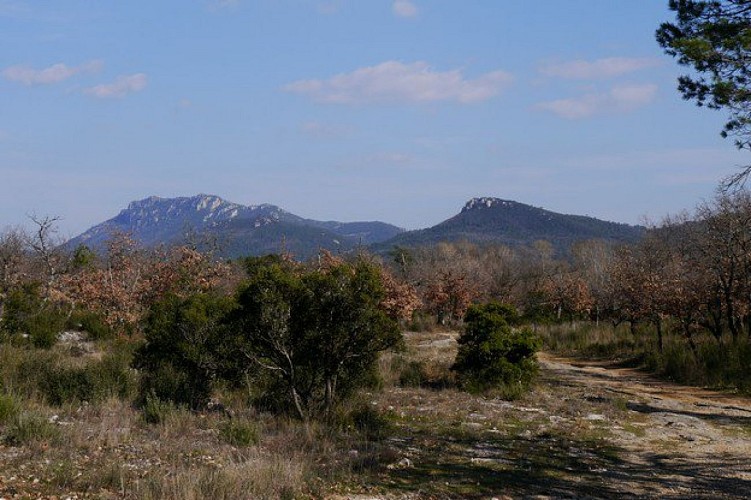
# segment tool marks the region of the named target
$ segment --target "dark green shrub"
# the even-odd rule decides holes
[[[484,305],[474,305],[469,308],[465,316],[465,332],[458,338],[459,348],[455,362],[452,368],[458,375],[459,383],[466,389],[472,392],[480,392],[492,389],[499,389],[502,396],[514,398],[522,394],[530,384],[537,371],[534,355],[540,346],[540,341],[528,328],[512,329],[507,320],[515,321],[515,312],[508,306],[496,303],[489,303]]]
[[[41,392],[49,404],[56,405],[62,405],[68,402],[77,402],[86,401],[92,403],[100,401],[110,397],[116,397],[124,399],[131,395],[134,384],[133,378],[129,372],[129,360],[122,357],[111,355],[99,361],[91,363],[83,367],[71,367],[51,366],[45,367],[39,383]]]
[[[303,419],[330,413],[335,405],[349,397],[356,389],[372,384],[378,353],[400,344],[402,339],[397,324],[380,309],[384,291],[377,268],[363,259],[354,264],[338,263],[312,271],[295,270],[278,264],[257,267],[238,297],[239,308],[233,314],[231,331],[235,351],[247,358],[246,366],[268,371],[268,376],[276,380],[275,387],[284,387],[278,394],[282,399],[279,406],[286,407]]]
[[[210,397],[213,385],[225,361],[229,362],[230,356],[225,354],[227,337],[223,320],[235,306],[233,299],[206,294],[198,294],[185,299],[171,296],[153,306],[147,319],[145,330],[145,343],[134,354],[134,366],[142,371],[140,394],[142,399],[151,394],[158,399],[196,408],[203,407]],[[235,354],[242,357],[242,353]]]
[[[141,374],[139,394],[139,401],[143,402],[145,395],[150,394],[159,399],[181,405],[191,405],[192,400],[199,401],[208,400],[211,388],[208,381],[200,381],[200,387],[194,387],[194,381],[186,371],[179,370],[169,362],[164,362]],[[196,402],[195,407],[201,403]]]
[[[7,295],[4,302],[3,307],[2,325],[4,333],[11,336],[26,333],[25,323],[27,319],[42,309],[42,301],[40,295],[40,288],[38,284],[26,284],[21,287],[11,290]]]
[[[152,307],[145,326],[145,344],[136,352],[133,366],[141,370],[141,404],[148,395],[197,409],[205,406],[217,381],[236,387],[246,385],[250,379],[264,387],[262,394],[253,394],[269,409],[295,412],[302,419],[326,414],[357,389],[382,385],[376,363],[379,352],[400,344],[401,336],[397,324],[380,308],[385,295],[379,269],[362,259],[354,264],[336,263],[309,272],[281,259],[247,259],[249,281],[238,291],[237,300],[203,293],[186,298],[168,297]]]
[[[3,306],[3,315],[1,323],[5,336],[15,340],[22,335],[28,335],[29,340],[35,347],[48,349],[56,343],[58,334],[64,329],[66,315],[53,306],[42,301],[40,284],[30,283],[11,291],[8,295]]]
[[[26,319],[24,326],[31,342],[34,347],[45,349],[49,349],[57,342],[59,333],[64,329],[65,321],[65,315],[58,311],[53,309],[48,310],[46,309]]]

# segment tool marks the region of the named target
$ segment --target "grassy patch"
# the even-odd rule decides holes
[[[145,402],[142,408],[142,417],[143,421],[149,424],[162,424],[166,422],[170,415],[176,411],[177,409],[173,403],[161,400],[155,396],[151,395],[146,397]]]
[[[0,393],[0,425],[4,424],[10,421],[15,417],[16,417],[20,410],[20,406],[15,397],[9,394],[4,394]]]
[[[42,416],[37,413],[30,411],[22,411],[15,416],[7,427],[5,435],[5,441],[9,444],[15,446],[20,446],[34,443],[51,441],[59,436],[59,431],[57,427]]]
[[[259,432],[258,425],[254,422],[243,420],[237,420],[233,419],[225,422],[219,427],[219,435],[222,440],[228,444],[238,447],[247,447],[259,443]]]

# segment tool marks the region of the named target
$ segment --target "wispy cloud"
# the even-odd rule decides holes
[[[120,76],[112,83],[108,84],[103,84],[88,88],[84,90],[85,93],[97,98],[120,98],[132,93],[142,91],[147,85],[147,76],[141,72],[136,74]]]
[[[514,78],[508,73],[503,71],[490,72],[472,80],[466,79],[460,69],[442,72],[433,70],[426,62],[417,62],[406,64],[396,61],[388,61],[375,66],[361,68],[349,73],[339,74],[327,80],[299,80],[283,87],[284,91],[308,96],[319,102],[345,104],[391,103],[399,102],[422,103],[441,101],[453,101],[467,104],[485,101],[495,96],[510,84]]]
[[[92,61],[78,66],[68,66],[62,63],[58,63],[43,69],[35,69],[32,67],[24,65],[18,65],[7,67],[2,71],[2,75],[6,80],[23,84],[28,86],[35,85],[46,85],[58,83],[66,80],[78,74],[95,72],[100,71],[103,65],[102,61]]]
[[[392,11],[396,16],[404,18],[412,18],[417,16],[419,12],[417,6],[410,0],[394,0],[392,6]]]
[[[638,58],[613,57],[598,59],[593,61],[577,60],[560,63],[550,63],[542,65],[539,70],[543,75],[568,79],[598,79],[614,77],[653,67],[659,66],[661,63],[657,58]]]
[[[535,107],[540,110],[551,112],[561,117],[569,119],[581,119],[604,113],[611,113],[628,112],[650,103],[654,98],[657,92],[657,86],[653,84],[644,84],[642,85],[620,85],[612,87],[609,91],[600,93],[590,93],[576,98],[562,99],[539,103]]]

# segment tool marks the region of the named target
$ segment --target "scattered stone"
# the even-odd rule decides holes
[[[585,420],[592,421],[605,421],[606,419],[605,415],[599,414],[588,414],[585,418]]]
[[[58,334],[58,341],[62,343],[75,344],[84,342],[84,333],[77,331],[63,331]]]
[[[387,466],[388,469],[393,470],[400,469],[404,469],[413,467],[412,461],[408,458],[405,457],[395,463],[393,463]]]

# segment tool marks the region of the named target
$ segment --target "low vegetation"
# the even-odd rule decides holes
[[[701,208],[693,219],[670,220],[650,230],[639,244],[617,248],[598,242],[582,242],[561,256],[543,241],[524,249],[456,243],[416,249],[397,248],[387,256],[321,254],[307,263],[282,255],[223,262],[187,248],[146,251],[124,236],[115,238],[104,256],[81,248],[67,256],[58,246],[38,242],[52,236],[45,220],[33,236],[9,230],[0,239],[0,452],[21,450],[2,467],[20,466],[45,456],[33,495],[61,490],[139,497],[234,497],[243,487],[261,499],[345,492],[361,479],[377,489],[400,477],[406,482],[423,480],[413,474],[409,447],[394,444],[405,432],[416,433],[424,449],[441,450],[429,439],[432,431],[450,454],[453,444],[485,439],[467,428],[458,405],[523,404],[536,390],[538,370],[535,354],[544,344],[546,350],[580,357],[617,359],[681,382],[745,392],[751,391],[749,338],[751,285],[744,270],[751,267],[751,234],[743,221],[751,220],[751,198],[740,192]],[[511,420],[496,423],[522,433],[530,421],[516,428]],[[427,410],[446,401],[451,410]],[[471,489],[451,490],[451,494],[470,495]],[[160,450],[150,443],[155,439],[167,444]],[[447,473],[436,457],[436,472]],[[615,405],[626,412],[629,401]]]
[[[470,307],[464,319],[465,329],[458,339],[459,347],[457,357],[452,369],[458,373],[460,385],[472,392],[482,392],[496,389],[507,399],[516,399],[527,391],[538,368],[533,356],[539,348],[539,341],[529,328],[512,329],[512,325],[518,325],[518,315],[513,308],[496,303],[490,303],[485,305],[475,305]]]

